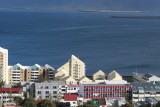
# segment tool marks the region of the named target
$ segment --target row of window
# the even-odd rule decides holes
[[[129,94],[125,93],[85,93],[84,96],[129,96]]]
[[[49,86],[43,86],[45,87],[41,86],[38,88],[43,89],[44,88],[45,89],[49,89]],[[57,89],[59,87],[57,86],[53,86],[53,89]]]
[[[98,89],[84,89],[84,91],[128,91],[128,89],[124,89],[114,88],[115,89],[107,88],[100,89],[96,88]]]
[[[160,92],[151,93],[149,92],[140,93],[138,92],[133,92],[133,94],[152,94],[150,95],[155,94],[160,94]]]
[[[42,92],[40,91],[36,92],[39,94],[42,94]],[[45,94],[49,94],[49,91],[45,91]],[[57,91],[53,91],[53,94],[57,94]]]

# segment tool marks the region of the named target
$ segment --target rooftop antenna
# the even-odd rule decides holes
[[[138,70],[136,65],[136,73],[138,73]]]

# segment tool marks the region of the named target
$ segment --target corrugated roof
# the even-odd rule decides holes
[[[0,88],[0,91],[10,92],[11,91],[18,92],[22,89],[20,88]]]
[[[152,92],[150,93],[160,92],[160,85],[146,82],[133,82],[131,84],[132,86],[132,90],[135,92],[139,90],[139,87],[142,87],[145,92]]]
[[[77,101],[77,96],[79,95],[75,94],[64,94],[64,101]]]

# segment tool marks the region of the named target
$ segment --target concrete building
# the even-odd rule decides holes
[[[157,76],[150,73],[142,74],[134,72],[132,74],[133,78],[137,80],[137,81],[146,82],[150,82],[156,84],[160,84],[160,78]]]
[[[0,81],[4,81],[7,85],[8,83],[8,50],[1,47],[0,48]]]
[[[97,71],[96,73],[94,73],[92,77],[93,77],[93,80],[106,80],[106,74],[101,70]]]
[[[16,83],[24,81],[26,81],[26,75],[28,75],[28,72],[26,72],[26,69],[30,67],[28,66],[22,66],[22,65],[18,63],[19,64],[17,64],[13,66],[8,66],[8,76],[9,84]]]
[[[11,102],[11,99],[12,101],[14,97],[22,97],[22,100],[24,98],[23,95],[23,93],[22,93],[20,88],[0,88],[0,93],[1,91],[0,96],[0,104],[6,103],[7,102]]]
[[[148,82],[155,83],[153,84],[157,83],[160,83],[160,78],[152,74],[148,73],[143,75],[143,79],[144,79]]]
[[[70,60],[62,66],[61,67],[57,69],[57,73],[55,75],[55,79],[58,80],[59,80],[66,77],[70,76],[74,79],[78,81],[81,77],[85,76],[85,63],[80,60],[80,59],[73,55],[72,55]]]
[[[109,107],[121,107],[121,106],[126,104],[126,101],[124,97],[117,97],[107,98],[106,96],[105,100],[106,102],[106,106]]]
[[[44,79],[49,80],[54,80],[55,74],[55,69],[49,65],[47,64],[46,64],[43,69],[44,73]]]
[[[77,84],[77,82],[73,77],[69,76],[67,77],[66,77],[60,80],[66,81],[64,82],[68,85],[72,84],[75,85]]]
[[[78,106],[77,97],[79,95],[75,94],[64,94],[64,100],[63,98],[62,102],[69,102],[70,103],[70,107],[77,107]]]
[[[114,80],[123,80],[122,76],[114,70],[115,71],[113,71],[110,73],[109,74],[107,80],[111,80],[109,81]]]
[[[111,97],[122,97],[126,98],[127,101],[131,101],[132,97],[131,85],[128,83],[126,82],[128,81],[120,80],[114,80],[110,81],[107,81],[103,83],[94,83],[96,82],[90,83],[86,83],[80,84],[80,87],[79,96],[83,98],[85,102],[86,101],[89,99],[105,98],[106,97],[110,98]]]
[[[63,81],[44,81],[46,82],[36,83],[35,84],[35,98],[36,100],[47,99],[55,100],[60,101],[63,99],[64,95],[66,92],[66,83]]]
[[[93,81],[88,78],[89,77],[84,76],[79,79],[79,84],[82,83],[88,83]]]
[[[27,80],[30,81],[35,82],[39,82],[43,80],[43,69],[40,65],[36,64],[32,66],[27,69],[27,71],[28,71],[30,75],[27,76]]]
[[[8,66],[8,78],[9,84],[21,82],[30,82],[28,81],[35,82],[40,82],[46,80],[53,80],[54,75],[55,71],[56,70],[47,64],[43,67],[39,66],[41,65],[36,64],[32,66],[24,66],[18,63],[19,64],[17,64],[13,66]]]
[[[133,95],[132,93],[133,97],[133,101],[136,102],[141,101],[145,101],[147,97],[148,98],[153,98],[160,97],[160,85],[155,84],[146,82],[134,82],[130,84],[132,85],[132,87]]]
[[[79,89],[79,85],[67,85],[67,89],[66,92],[67,94],[74,93],[78,93]]]

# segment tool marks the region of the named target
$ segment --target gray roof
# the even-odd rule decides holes
[[[147,73],[142,76],[144,77],[149,78],[153,76],[152,74],[148,73]]]
[[[133,92],[136,92],[140,90],[144,90],[146,92],[152,92],[150,93],[160,92],[160,85],[147,82],[133,82],[131,83]]]
[[[43,85],[41,84],[46,85],[54,84],[57,85],[66,85],[65,81],[46,81],[39,83],[35,83],[35,85]]]

